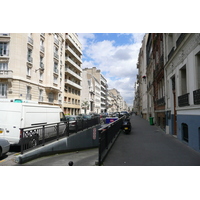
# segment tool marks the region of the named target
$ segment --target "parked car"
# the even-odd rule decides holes
[[[68,116],[67,115],[67,119],[69,122],[69,130],[72,131],[77,131],[81,129],[82,125],[82,120],[80,116],[72,115]]]
[[[82,115],[82,119],[84,120],[88,120],[94,118],[94,116],[92,115]]]
[[[0,138],[0,157],[1,157],[6,154],[9,150],[10,148],[10,144],[6,139]]]

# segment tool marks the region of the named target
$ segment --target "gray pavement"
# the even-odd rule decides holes
[[[128,135],[121,133],[103,163],[104,166],[200,166],[200,153],[192,149],[172,135],[165,134],[159,127],[150,125],[148,121],[138,116],[133,115],[131,118],[132,130],[130,134]]]

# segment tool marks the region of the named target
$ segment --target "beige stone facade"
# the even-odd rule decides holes
[[[107,94],[108,86],[106,78],[102,75],[101,71],[95,67],[91,68],[85,68],[84,70],[88,72],[86,73],[93,75],[96,79],[98,83],[99,81],[100,87],[100,91],[98,88],[98,84],[95,85],[95,89],[96,93],[95,97],[96,107],[97,105],[95,112],[100,113],[98,112],[104,113],[102,112],[107,112]],[[100,103],[99,100],[99,96],[100,98]],[[99,106],[99,102],[100,104],[100,109]]]
[[[82,62],[82,56],[81,43],[79,42],[77,34],[73,33],[69,33],[65,35],[65,74],[64,81],[65,79],[64,93],[64,98],[63,109],[65,114],[71,114],[76,115],[80,113],[81,106],[80,105],[80,99],[82,87],[81,85],[82,79],[82,70],[81,66]]]
[[[81,55],[82,55],[80,43],[76,34],[54,33],[0,33],[0,100],[13,100],[20,99],[26,101],[35,102],[43,104],[58,105],[62,107],[65,113],[70,112],[71,115],[74,110],[78,111],[80,110],[81,72]]]

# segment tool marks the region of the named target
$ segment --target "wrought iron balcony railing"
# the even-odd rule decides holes
[[[157,100],[157,104],[158,106],[165,105],[165,97],[163,97]]]
[[[193,91],[194,104],[196,104],[194,105],[200,104],[200,89],[196,89],[198,90]]]
[[[169,61],[172,56],[173,56],[174,52],[174,47],[173,47],[168,55],[168,59]]]
[[[176,47],[178,47],[184,39],[187,34],[185,33],[181,33],[179,37],[176,42]]]
[[[29,42],[32,46],[33,44],[33,39],[30,37],[28,37],[28,44]]]
[[[178,106],[180,107],[187,106],[191,105],[189,103],[189,93],[187,93],[178,97]]]

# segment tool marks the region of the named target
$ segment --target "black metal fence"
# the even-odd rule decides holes
[[[121,118],[105,126],[98,130],[99,132],[99,156],[98,161],[99,167],[103,162],[104,160],[107,155],[107,154],[111,148],[114,141],[116,139],[120,132],[124,119],[124,117],[121,117]]]
[[[20,138],[21,152],[22,155],[25,150],[29,150],[38,146],[43,146],[47,143],[51,141],[58,140],[63,137],[65,137],[69,135],[68,126],[68,122],[58,122],[60,123],[56,123],[40,125],[29,127],[21,128],[20,131]]]
[[[68,121],[69,123],[69,131],[70,133],[75,132],[76,132],[86,129],[95,125],[100,124],[100,118],[98,117],[93,117],[95,118],[87,119],[75,120],[71,123],[72,122]]]
[[[98,124],[100,123],[100,119],[97,117],[94,118],[85,120],[80,120],[78,124],[78,120],[75,121],[75,125],[73,131],[70,131],[70,122],[68,121],[49,124],[43,124],[29,127],[21,128],[20,129],[20,138],[21,154],[25,153],[23,152],[29,150],[30,150],[39,146],[43,146],[48,143],[54,141],[58,140],[64,137],[69,136],[74,133],[88,128]]]

